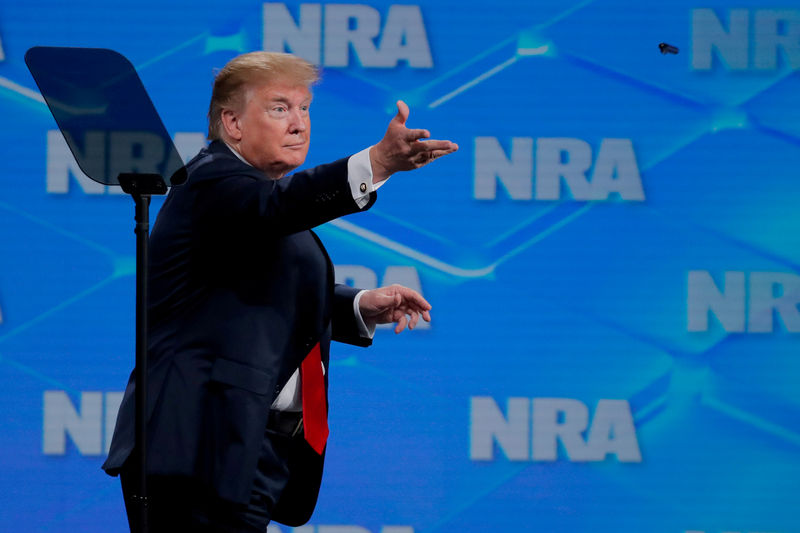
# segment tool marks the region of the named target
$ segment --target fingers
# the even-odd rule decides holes
[[[408,321],[408,320],[405,314],[403,314],[397,322],[397,325],[394,330],[396,334],[398,334],[402,332],[405,328]]]
[[[430,313],[427,311],[420,311],[422,312],[406,310],[402,314],[395,316],[393,321],[397,323],[395,329],[395,333],[401,333],[407,326],[409,330],[413,330],[417,326],[420,319],[421,318],[427,322],[431,321]]]
[[[433,151],[440,152],[442,153],[438,155],[444,155],[458,151],[459,145],[451,141],[436,141],[437,143],[441,142],[442,143],[446,143],[446,146],[434,145]],[[428,142],[435,142],[433,141],[425,141]]]
[[[406,310],[396,321],[397,325],[395,329],[395,333],[400,333],[407,324],[408,330],[413,330],[417,325],[420,319],[421,318],[427,322],[431,321],[430,313],[426,311],[419,312]]]
[[[425,129],[408,129],[403,135],[404,140],[409,143],[413,143],[419,139],[426,139],[430,137],[430,132]]]
[[[456,145],[455,149],[437,150],[432,151],[432,156],[433,158],[437,158],[454,152],[458,149]]]
[[[447,153],[451,153],[458,150],[458,145],[448,140],[428,140],[417,143],[423,145],[425,150],[430,151],[439,151]]]
[[[415,165],[422,166],[440,157],[454,152],[458,150],[458,145],[449,141],[434,140],[415,142],[412,146],[412,150],[410,159]]]
[[[417,168],[424,166],[441,156],[433,152],[425,151],[417,154],[410,158],[410,160],[415,166]]]
[[[361,299],[360,306],[362,313],[366,313],[378,323],[396,322],[394,332],[400,334],[407,326],[410,331],[418,325],[420,318],[427,322],[431,321],[430,309],[431,305],[422,295],[410,288],[395,284],[391,286],[372,290]],[[365,304],[369,300],[369,305]]]
[[[411,314],[410,312],[410,318],[408,326],[409,330],[413,330],[416,326],[419,320],[420,315],[416,312],[412,312]]]
[[[408,307],[409,306],[415,310],[421,312],[430,310],[432,307],[430,303],[420,294],[415,290],[399,285],[393,286],[399,296],[400,294]]]
[[[407,146],[406,151],[406,156],[409,162],[418,167],[426,164],[437,158],[454,152],[458,150],[458,145],[448,140],[419,140],[427,138],[430,134],[427,130],[410,130],[406,137]]]
[[[417,326],[420,319],[421,318],[427,322],[430,322],[431,318],[430,313],[426,311],[417,312],[419,311],[404,310],[401,314],[395,316],[393,321],[397,323],[395,329],[395,333],[400,333],[407,326],[409,330],[413,330]]]
[[[410,113],[409,108],[406,103],[399,99],[396,104],[397,106],[398,112],[394,119],[398,121],[400,124],[405,125],[406,122]]]
[[[458,150],[458,145],[446,140],[430,140],[431,132],[422,128],[410,129],[406,125],[410,112],[408,105],[403,100],[397,100],[397,113],[390,122],[383,139],[370,149],[370,162],[373,174],[373,182],[378,183],[384,180],[396,172],[412,170],[425,165],[435,159]]]

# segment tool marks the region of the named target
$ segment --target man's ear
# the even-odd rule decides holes
[[[237,142],[241,140],[242,134],[239,115],[231,109],[225,108],[221,112],[221,121],[223,129],[227,137],[231,140]]]

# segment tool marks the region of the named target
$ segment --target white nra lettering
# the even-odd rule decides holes
[[[76,408],[65,391],[50,390],[44,392],[43,441],[43,454],[48,455],[64,455],[66,451],[67,434],[81,455],[94,456],[107,453],[110,446],[118,410],[123,396],[123,392],[81,392],[80,408]]]
[[[372,6],[364,4],[326,4],[299,4],[299,18],[296,22],[285,3],[263,3],[263,49],[268,51],[291,52],[314,64],[329,67],[349,67],[351,51],[362,67],[373,68],[394,68],[403,60],[412,68],[433,68],[433,62],[427,34],[419,5],[391,5],[381,28],[381,13]]]
[[[565,452],[568,460],[575,462],[603,462],[610,455],[615,455],[620,462],[641,462],[642,458],[629,405],[625,400],[599,400],[590,424],[589,408],[580,400],[559,398],[508,398],[505,417],[492,397],[472,397],[471,403],[470,458],[476,461],[494,460],[496,451],[500,451],[511,461],[557,461],[559,457],[559,442]]]
[[[560,200],[563,188],[575,201],[589,201],[606,200],[618,195],[623,201],[645,201],[645,196],[631,139],[602,139],[597,154],[593,157],[591,144],[583,140],[574,138],[538,138],[516,137],[511,139],[511,153],[508,157],[496,137],[476,137],[475,142],[474,195],[475,199],[490,200],[497,197],[497,183],[501,184],[510,198],[516,200]]]
[[[777,10],[762,9],[752,10],[739,8],[727,10],[727,25],[719,18],[714,10],[709,8],[692,9],[692,68],[696,70],[711,70],[716,58],[724,69],[735,71],[757,70],[766,71],[778,69],[781,56],[791,70],[800,69],[800,10]]]
[[[691,332],[701,332],[710,330],[709,316],[713,315],[726,333],[769,333],[775,330],[777,316],[789,333],[800,333],[800,276],[792,273],[778,272],[755,272],[729,271],[724,273],[721,285],[717,285],[709,271],[697,270],[688,272],[687,319],[687,329]]]
[[[370,290],[382,286],[397,284],[413,289],[424,296],[421,283],[417,269],[411,266],[387,266],[379,285],[377,273],[373,270],[362,265],[335,265],[335,275],[336,283],[346,284],[357,288]],[[429,329],[431,324],[420,319],[415,329]],[[377,329],[392,329],[395,324],[379,324]]]
[[[163,158],[163,147],[158,139],[142,144],[140,136],[132,137],[130,133],[118,133],[107,143],[106,135],[101,132],[88,132],[83,140],[83,150],[82,154],[88,163],[95,166],[86,170],[92,175],[105,175],[106,148],[108,143],[109,161],[114,161],[114,168],[108,169],[110,175],[125,171],[156,172],[155,167]],[[124,194],[120,187],[113,186],[109,187],[90,179],[81,169],[72,154],[62,134],[56,129],[47,132],[47,158],[46,191],[51,194],[68,194],[70,186],[71,175],[84,194]],[[205,135],[200,132],[176,133],[174,140],[175,146],[185,161],[197,153],[205,144]],[[133,157],[131,150],[124,151],[125,147],[130,147],[133,142],[142,147],[137,157]]]

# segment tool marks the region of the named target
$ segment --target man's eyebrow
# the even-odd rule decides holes
[[[276,102],[285,103],[291,105],[291,100],[288,96],[281,94],[277,94],[269,98],[269,102]],[[301,101],[300,104],[310,104],[313,98],[313,95],[310,95],[309,97]]]

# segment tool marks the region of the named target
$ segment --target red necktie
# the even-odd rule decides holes
[[[309,444],[318,454],[322,455],[329,432],[327,421],[327,407],[319,342],[312,349],[301,364],[301,383],[303,422],[305,438]]]

